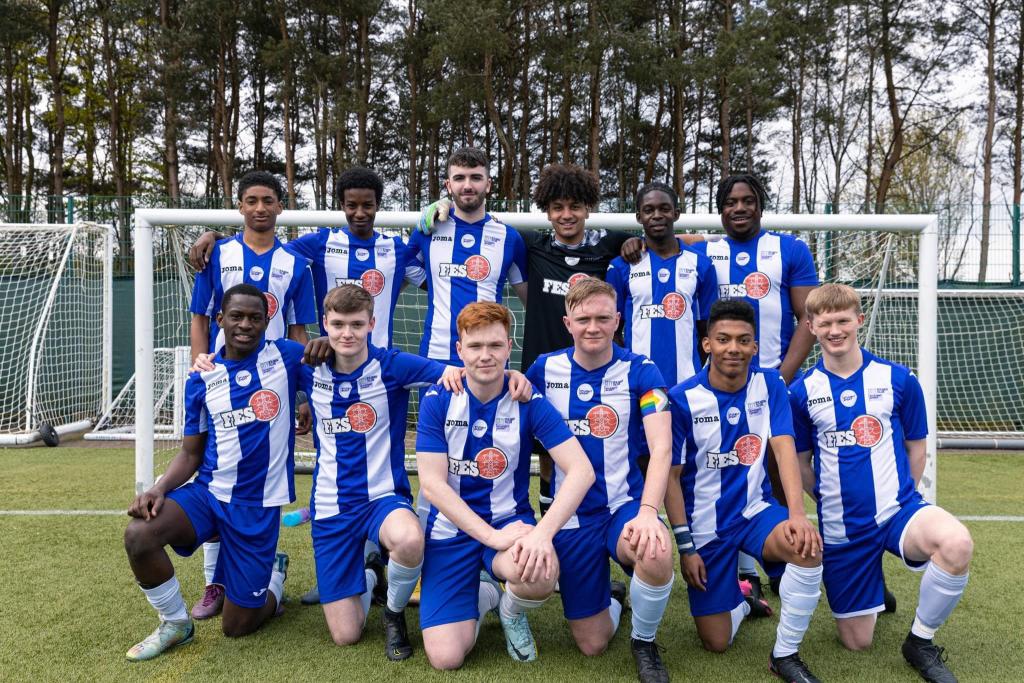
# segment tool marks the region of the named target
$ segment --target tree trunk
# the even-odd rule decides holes
[[[589,0],[587,4],[588,15],[589,43],[588,57],[590,76],[590,85],[589,90],[590,106],[588,146],[588,167],[595,174],[600,174],[601,108],[601,71],[604,51],[599,38],[599,31],[597,19],[597,0]]]
[[[981,285],[986,281],[991,229],[992,162],[996,109],[995,57],[996,25],[1000,8],[997,0],[988,0],[986,4],[986,63],[985,72],[987,85],[986,124],[983,145],[983,188],[981,237],[978,281]]]
[[[881,48],[887,100],[892,128],[892,141],[883,157],[883,163],[875,195],[874,213],[883,213],[888,191],[892,181],[896,166],[902,155],[904,140],[904,117],[900,114],[892,56],[894,48],[891,42],[890,25],[891,17],[887,3],[883,3],[881,18]]]
[[[278,26],[281,36],[281,44],[285,57],[283,61],[281,94],[283,121],[283,129],[285,152],[285,168],[287,200],[289,209],[296,209],[295,182],[295,152],[296,144],[292,128],[293,78],[294,68],[286,12],[283,2],[278,2]]]
[[[1013,204],[1019,206],[1021,202],[1023,181],[1022,174],[1022,153],[1024,149],[1022,142],[1024,135],[1024,6],[1018,6],[1019,20],[1017,55],[1013,78],[1015,97],[1015,115],[1013,133]]]
[[[730,159],[730,143],[731,120],[729,86],[728,76],[724,67],[720,72],[718,80],[718,86],[720,102],[719,113],[719,123],[721,138],[720,172],[722,177],[729,175],[731,166]],[[723,31],[726,35],[732,32],[733,23],[732,0],[724,0]]]
[[[64,143],[66,131],[63,88],[64,68],[58,58],[58,26],[63,0],[48,0],[47,5],[48,14],[47,53],[47,70],[50,80],[54,122],[51,129],[52,133],[50,160],[52,179],[50,190],[53,195],[59,197],[64,194]],[[63,222],[64,218],[62,210],[59,220]]]
[[[174,204],[178,201],[180,189],[177,138],[179,122],[178,117],[176,79],[180,63],[180,54],[177,39],[179,24],[177,20],[177,3],[173,0],[161,0],[160,9],[161,34],[164,48],[163,65],[160,72],[164,119],[163,137],[164,178],[166,191]]]

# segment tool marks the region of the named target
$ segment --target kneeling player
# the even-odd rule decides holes
[[[884,550],[899,556],[909,568],[924,572],[915,619],[902,648],[905,659],[928,681],[956,681],[944,663],[943,650],[932,643],[933,636],[954,609],[966,586],[973,545],[969,531],[947,511],[925,502],[915,489],[925,466],[927,423],[923,392],[915,376],[904,367],[878,357],[860,347],[856,336],[864,321],[858,293],[847,285],[825,284],[807,296],[808,326],[821,347],[822,358],[790,386],[796,436],[805,484],[817,500],[819,521],[825,544],[824,583],[842,643],[852,651],[870,647],[877,613],[884,609],[882,563]]]
[[[750,608],[735,580],[738,550],[755,557],[767,571],[775,571],[785,562],[780,588],[782,608],[775,646],[770,656],[770,670],[787,681],[816,681],[797,653],[821,594],[821,538],[804,513],[800,476],[793,439],[792,417],[786,387],[777,370],[750,367],[757,350],[753,307],[743,300],[718,300],[710,309],[708,336],[701,341],[711,360],[701,372],[670,390],[673,418],[673,451],[681,460],[684,509],[674,506],[668,511],[679,546],[683,575],[688,584],[690,610],[705,648],[717,652],[726,650]],[[765,463],[765,451],[770,443],[776,455],[789,510],[772,499]]]
[[[293,429],[294,399],[301,369],[302,345],[289,340],[263,341],[268,319],[268,303],[261,290],[245,283],[225,291],[217,321],[224,334],[224,348],[214,357],[214,369],[189,375],[185,388],[186,417],[182,449],[157,484],[135,499],[128,510],[133,519],[125,531],[125,547],[135,578],[162,621],[152,634],[127,652],[129,661],[150,660],[171,647],[191,641],[195,631],[165,547],[170,544],[179,555],[189,556],[205,541],[219,534],[222,545],[216,576],[227,591],[222,624],[224,634],[233,638],[251,633],[278,610],[282,598],[288,558],[276,552],[280,521],[280,507],[295,500],[293,477]],[[199,470],[195,482],[186,483]]]
[[[465,391],[458,394],[436,386],[426,392],[420,406],[417,447],[421,494],[431,504],[424,517],[426,537],[420,609],[424,648],[435,669],[458,669],[474,645],[484,613],[497,607],[511,658],[531,662],[538,654],[524,611],[541,605],[552,593],[560,570],[552,539],[560,527],[570,518],[594,479],[594,470],[556,410],[538,393],[528,403],[518,403],[510,394],[503,370],[511,351],[511,312],[497,303],[474,303],[465,307],[456,320],[459,338],[456,349],[466,368]],[[529,503],[530,452],[534,437],[540,441],[565,473],[564,486],[539,524]],[[494,579],[506,582],[502,595]]]
[[[318,452],[310,504],[313,545],[320,599],[332,638],[339,645],[354,644],[360,640],[373,594],[385,594],[383,565],[375,552],[364,565],[363,547],[367,539],[388,551],[386,600],[383,611],[387,657],[393,661],[404,660],[413,654],[407,633],[404,610],[420,576],[423,554],[423,533],[412,507],[410,484],[405,469],[405,437],[410,389],[445,380],[451,383],[461,382],[461,370],[410,354],[367,344],[375,325],[373,296],[360,286],[349,284],[331,290],[323,301],[325,338],[334,352],[334,363],[304,368],[303,389],[309,394],[315,422],[314,436]]]
[[[631,647],[641,682],[670,680],[654,640],[671,593],[674,576],[667,532],[657,513],[665,497],[670,467],[671,428],[664,379],[652,361],[613,344],[612,338],[620,323],[614,289],[604,281],[588,278],[570,288],[565,298],[566,324],[575,346],[539,357],[526,376],[556,407],[578,437],[598,477],[577,512],[554,538],[566,579],[560,583],[563,609],[578,647],[586,656],[602,654],[618,627],[624,594],[614,595],[611,591],[609,558],[614,559],[631,577],[632,624]],[[643,427],[651,456],[645,481],[637,462]],[[557,494],[566,482],[557,461],[552,486]]]

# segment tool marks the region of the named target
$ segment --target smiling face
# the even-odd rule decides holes
[[[653,190],[643,195],[641,202],[637,209],[636,220],[643,226],[645,234],[651,241],[660,241],[673,236],[673,225],[680,215],[680,211],[675,205],[671,196],[661,190]]]
[[[721,212],[721,222],[728,236],[739,241],[747,241],[759,233],[762,207],[760,207],[757,196],[753,189],[746,183],[737,182],[732,188],[725,200]]]
[[[367,188],[348,188],[343,191],[342,208],[346,216],[346,220],[351,231],[356,235],[363,238],[369,238],[373,231],[375,218],[378,207],[375,190]]]
[[[858,332],[863,325],[865,317],[863,313],[851,307],[846,309],[817,313],[809,316],[807,323],[810,330],[817,340],[823,353],[836,357],[843,356],[858,348]]]
[[[503,381],[506,364],[511,353],[512,343],[504,325],[498,322],[461,330],[456,349],[465,366],[467,376],[473,381],[482,385]]]
[[[734,380],[747,375],[751,361],[758,351],[754,327],[747,322],[738,320],[722,319],[716,321],[709,330],[708,335],[701,340],[704,350],[710,357],[710,373],[714,381],[715,374],[727,380]]]
[[[374,327],[375,319],[365,310],[361,309],[353,312],[343,313],[328,309],[324,317],[324,324],[331,347],[339,358],[357,358],[367,350],[367,340]]]
[[[491,188],[491,183],[486,168],[482,166],[469,167],[453,165],[449,167],[449,175],[445,182],[445,186],[450,196],[460,210],[466,213],[471,213],[479,209],[484,203]]]
[[[259,185],[252,185],[245,190],[239,202],[238,208],[244,219],[245,229],[261,233],[274,230],[277,216],[283,211],[283,205],[272,188]]]
[[[224,309],[217,315],[217,321],[224,333],[226,355],[230,355],[236,358],[247,356],[257,348],[265,332],[267,325],[266,300],[247,294],[234,294],[228,300]]]
[[[594,356],[605,353],[611,348],[613,337],[619,325],[619,315],[614,298],[601,294],[597,294],[583,300],[562,319],[573,338],[575,348],[583,353]]]
[[[585,222],[589,215],[589,209],[582,201],[564,198],[551,200],[546,209],[547,218],[551,223],[553,230],[560,242],[572,245],[578,244],[582,239]]]

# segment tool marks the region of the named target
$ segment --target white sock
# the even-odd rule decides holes
[[[153,588],[144,588],[140,587],[149,602],[158,613],[162,621],[187,621],[189,617],[178,580],[174,574],[169,580]]]
[[[499,614],[506,619],[512,619],[527,610],[536,608],[541,606],[547,600],[528,600],[515,595],[506,585],[506,590],[499,600]]]
[[[500,593],[494,585],[485,581],[481,581],[479,585],[478,594],[478,609],[479,617],[476,624],[476,637],[478,637],[482,622],[486,613],[498,606],[501,599]]]
[[[748,575],[757,576],[758,574],[754,558],[746,553],[738,552],[738,575]]]
[[[204,567],[204,572],[206,584],[209,585],[214,583],[215,572],[219,556],[220,546],[220,541],[208,542],[203,544]]]
[[[364,569],[367,590],[359,596],[364,615],[364,620],[363,625],[365,629],[368,617],[372,600],[372,593],[377,584],[377,575],[370,569]]]
[[[268,591],[274,595],[278,605],[282,605],[283,595],[283,588],[286,577],[286,575],[278,571],[274,570],[271,576],[268,588]]]
[[[668,603],[674,579],[674,574],[665,585],[655,587],[647,584],[634,575],[630,584],[630,596],[632,607],[632,629],[631,638],[649,642],[654,640],[656,632]]]
[[[387,597],[387,608],[393,612],[399,612],[405,609],[420,577],[422,566],[422,562],[415,567],[407,567],[400,564],[392,556],[389,560],[387,567],[388,584]]]
[[[960,575],[952,575],[937,566],[934,562],[929,562],[920,585],[919,601],[911,631],[916,637],[931,640],[938,629],[947,619],[961,598],[968,580],[968,574]]]
[[[745,618],[750,613],[751,609],[750,605],[744,599],[742,602],[730,611],[730,615],[732,627],[729,643],[731,644],[742,622]]]
[[[822,566],[806,568],[793,564],[787,564],[780,585],[781,611],[773,653],[774,657],[784,657],[796,653],[809,626],[810,621],[820,599],[820,584],[822,573]]]
[[[613,597],[610,601],[610,604],[608,610],[612,623],[612,635],[616,633],[619,626],[623,605]]]

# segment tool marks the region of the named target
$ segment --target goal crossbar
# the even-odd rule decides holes
[[[916,234],[918,238],[918,278],[917,375],[925,395],[928,415],[927,460],[920,488],[927,499],[934,502],[936,495],[937,398],[937,362],[938,216],[931,214],[764,214],[761,219],[762,228],[791,231],[837,230],[872,232],[884,231]],[[199,225],[215,227],[243,226],[243,218],[238,211],[227,209],[138,209],[134,212],[135,230],[135,349],[136,386],[136,491],[141,492],[153,484],[153,346],[154,342],[153,289],[153,229],[160,226],[181,225]],[[343,211],[285,210],[277,218],[277,225],[285,227],[338,227],[348,225]],[[638,228],[635,215],[630,213],[592,213],[588,219],[589,227],[613,230],[634,230]],[[550,223],[543,213],[495,213],[494,218],[520,229],[550,229]],[[684,214],[675,223],[676,230],[722,231],[720,216],[713,214]],[[400,229],[415,229],[420,212],[387,212],[377,212],[375,224]]]

